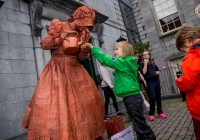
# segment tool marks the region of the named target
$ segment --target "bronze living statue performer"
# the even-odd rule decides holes
[[[57,19],[53,19],[49,27],[48,35],[41,41],[41,47],[45,50],[52,50],[52,58],[45,67],[40,76],[34,93],[26,112],[22,125],[23,128],[28,128],[27,140],[86,140],[102,139],[100,137],[104,132],[104,104],[101,96],[94,82],[85,69],[79,62],[78,60],[82,61],[89,57],[89,50],[85,50],[81,49],[81,45],[86,43],[89,39],[90,31],[93,29],[95,17],[95,13],[93,9],[87,6],[83,6],[78,8],[70,18],[63,22],[62,22]],[[77,46],[74,46],[69,43],[78,44]],[[63,43],[64,39],[67,43]],[[69,46],[62,46],[66,44]],[[70,47],[74,48],[76,49],[70,49]],[[77,36],[78,40],[75,40]]]

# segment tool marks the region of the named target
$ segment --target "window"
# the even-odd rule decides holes
[[[121,11],[124,23],[128,37],[129,42],[130,42],[133,46],[136,42],[141,41],[137,26],[133,11],[133,9],[129,6],[130,5],[129,0],[119,0],[119,4]],[[129,3],[129,5],[127,4]]]
[[[181,20],[180,20],[176,6],[175,1],[173,0],[154,0],[153,3],[156,14],[159,21],[160,26],[162,31],[162,33],[166,33],[178,28],[182,26]]]

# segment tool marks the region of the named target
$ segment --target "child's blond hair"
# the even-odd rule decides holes
[[[176,46],[179,51],[180,51],[181,48],[183,48],[187,47],[185,44],[186,39],[188,39],[189,43],[193,43],[194,42],[198,39],[200,39],[200,29],[198,27],[192,26],[185,26],[183,27],[177,32],[176,37]]]
[[[125,56],[134,56],[134,50],[131,44],[126,41],[120,41],[122,42],[118,42],[116,45],[116,47],[120,47],[121,48],[124,55]]]

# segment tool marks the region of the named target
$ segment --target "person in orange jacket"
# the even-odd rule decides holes
[[[182,92],[186,92],[186,101],[188,110],[189,110],[193,120],[194,132],[195,132],[196,140],[200,140],[200,28],[192,26],[184,26],[177,32],[176,37],[176,46],[179,51],[187,53],[183,60],[181,68],[183,73],[181,77],[176,80],[176,83],[178,87]]]

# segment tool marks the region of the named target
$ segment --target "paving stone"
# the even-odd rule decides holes
[[[155,114],[155,121],[152,121],[152,122],[148,120],[148,114],[144,112],[144,115],[148,124],[153,130],[157,140],[195,140],[194,131],[193,126],[192,119],[189,112],[186,107],[186,102],[183,102],[180,97],[175,99],[163,100],[162,103],[164,113],[168,116],[167,117],[166,119],[161,119],[157,117],[157,114]],[[133,127],[131,122],[129,123],[125,123],[125,127],[127,128],[128,127],[131,125]],[[113,114],[109,116],[112,117],[116,117],[116,114]],[[127,116],[124,116],[124,121],[127,121]],[[136,140],[136,134],[137,133],[133,132],[135,138]]]

